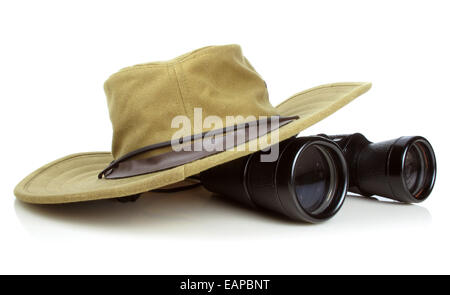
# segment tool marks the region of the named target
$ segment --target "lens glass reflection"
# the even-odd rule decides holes
[[[303,208],[311,214],[318,214],[324,211],[329,205],[333,197],[336,177],[336,169],[333,163],[332,158],[325,148],[314,145],[305,149],[300,156],[296,164],[295,175],[295,190],[298,201]]]
[[[434,163],[432,150],[426,145],[423,142],[417,141],[410,146],[405,157],[402,175],[404,182],[407,188],[412,195],[417,198],[422,198],[424,194],[428,194],[426,189],[432,186],[435,176],[435,166],[431,163]]]

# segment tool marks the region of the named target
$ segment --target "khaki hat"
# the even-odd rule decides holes
[[[130,196],[176,183],[210,168],[246,155],[296,135],[301,131],[328,116],[371,88],[371,84],[358,82],[329,84],[316,87],[296,94],[275,107],[270,104],[266,84],[244,56],[239,45],[205,47],[183,55],[169,61],[141,64],[125,68],[110,76],[104,85],[113,131],[112,152],[90,152],[73,154],[49,163],[30,174],[17,185],[14,192],[17,198],[24,202],[45,204],[74,202]],[[174,143],[190,148],[202,139],[221,134],[223,150],[174,150]],[[225,123],[221,126],[214,124],[195,125],[196,116],[200,113],[205,118],[217,118]],[[174,127],[174,118],[178,118],[183,122],[192,124],[183,127],[189,136],[176,136],[179,125]],[[250,135],[252,126],[258,127],[267,122],[265,129],[256,128],[256,135]],[[245,136],[239,140],[236,134],[243,129]],[[230,117],[241,118],[241,121],[227,122]],[[229,134],[233,134],[233,140],[225,140]]]

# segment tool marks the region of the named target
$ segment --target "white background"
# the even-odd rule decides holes
[[[275,1],[273,5],[263,1],[121,1],[7,1],[0,3],[0,126],[1,130],[0,267],[0,273],[93,274],[101,273],[156,274],[351,274],[450,273],[450,247],[449,149],[450,7],[447,1]],[[323,224],[309,225],[294,223],[231,204],[200,189],[188,193],[172,195],[154,194],[132,204],[105,201],[55,206],[26,205],[14,199],[13,187],[29,173],[50,161],[74,152],[109,150],[112,133],[102,86],[108,76],[123,67],[139,63],[169,59],[200,46],[240,43],[244,53],[268,84],[271,102],[275,105],[296,92],[325,83],[344,81],[372,81],[372,89],[337,113],[306,130],[302,134],[362,132],[375,141],[407,135],[424,135],[433,145],[438,159],[438,176],[435,188],[429,199],[418,205],[406,205],[349,197],[336,217]]]

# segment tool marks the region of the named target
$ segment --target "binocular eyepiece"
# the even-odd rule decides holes
[[[277,160],[272,162],[261,161],[262,151],[235,160],[210,169],[200,174],[202,184],[210,191],[221,194],[245,204],[278,212],[293,219],[314,223],[321,222],[334,216],[341,208],[348,190],[365,196],[377,195],[403,202],[420,202],[427,198],[433,187],[436,175],[436,159],[430,143],[424,138],[419,136],[405,137],[383,142],[375,143],[370,142],[362,134],[356,133],[349,135],[328,136],[323,134],[316,136],[291,138],[279,143],[279,155]]]

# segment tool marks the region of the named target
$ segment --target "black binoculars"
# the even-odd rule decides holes
[[[210,169],[200,174],[202,184],[207,189],[246,204],[278,212],[293,219],[314,223],[320,222],[330,218],[338,212],[342,205],[348,191],[365,196],[376,195],[407,203],[421,202],[427,198],[432,190],[436,176],[436,159],[431,145],[425,138],[418,136],[406,136],[391,140],[375,143],[371,142],[359,132],[351,135],[342,135],[328,136],[324,134],[307,137],[294,137],[279,143],[279,155],[276,161],[266,162],[260,160],[261,154],[268,152],[260,151]]]

